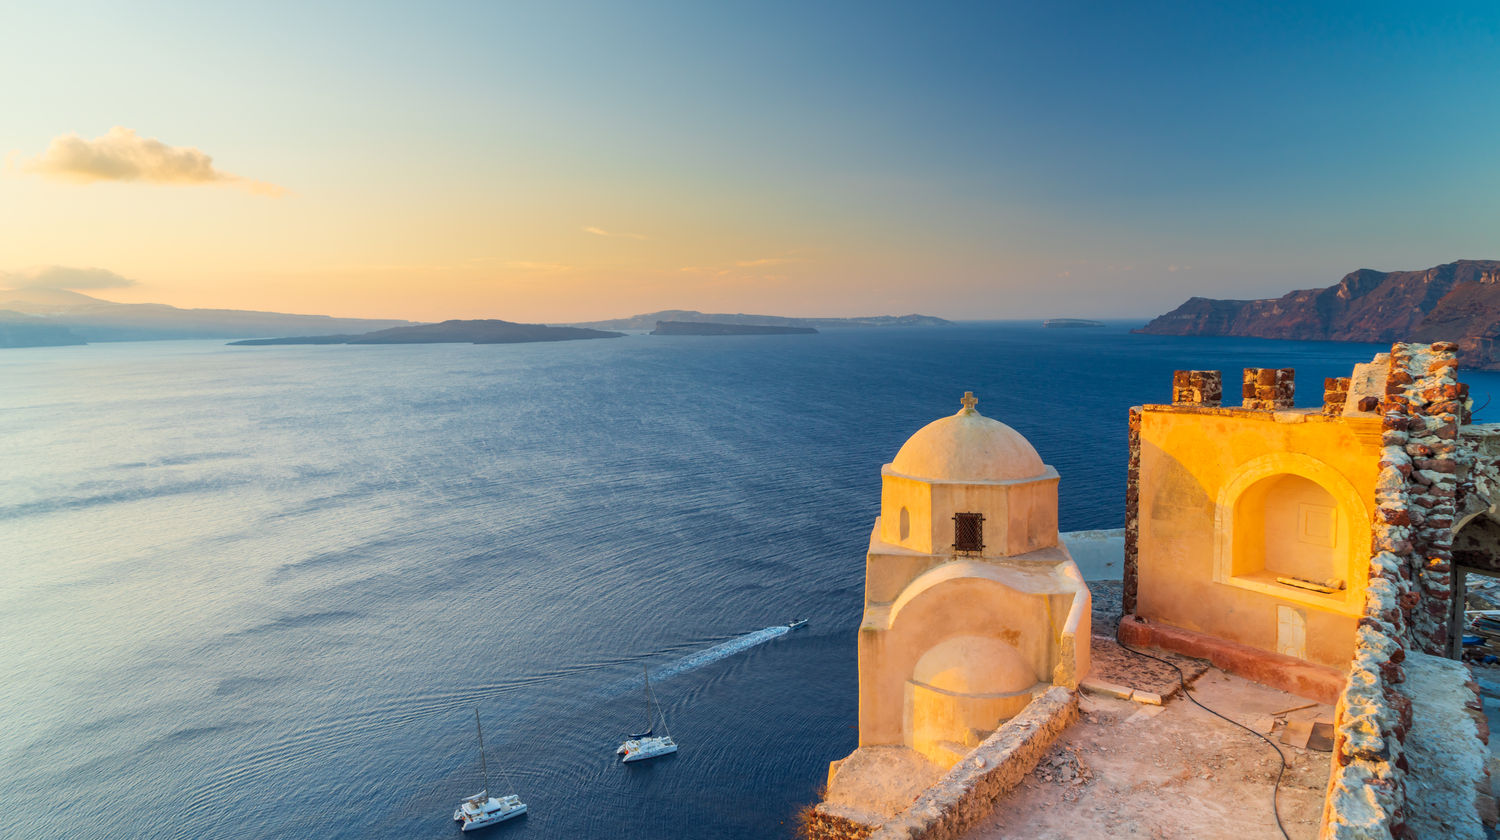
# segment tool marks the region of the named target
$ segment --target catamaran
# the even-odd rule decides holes
[[[526,813],[527,805],[514,793],[498,798],[489,795],[489,782],[478,709],[476,706],[475,715],[484,785],[480,792],[463,800],[454,812],[453,819],[461,823],[462,832],[478,830]]]
[[[639,761],[677,752],[679,748],[671,736],[649,684],[649,674],[643,664],[643,673],[648,713],[648,726],[644,733],[633,734],[617,748],[617,755],[623,756],[624,763]],[[656,736],[652,734],[658,719],[666,735]]]

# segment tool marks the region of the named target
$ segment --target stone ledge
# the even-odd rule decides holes
[[[922,795],[906,810],[869,835],[870,840],[945,840],[958,837],[992,812],[997,802],[1025,778],[1064,730],[1078,717],[1078,699],[1076,691],[1058,686],[1050,689],[1033,701],[1021,714],[1007,722]]]

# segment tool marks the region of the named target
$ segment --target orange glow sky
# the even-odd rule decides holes
[[[1496,254],[1491,200],[1500,184],[1496,13],[1481,5],[1425,20],[1420,9],[1363,4],[1290,16],[1185,6],[1155,12],[1006,8],[993,4],[877,8],[869,4],[455,4],[272,4],[231,11],[183,4],[29,6],[0,25],[0,53],[11,70],[0,144],[0,285],[19,286],[49,266],[104,269],[133,283],[79,291],[118,301],[428,320],[463,316],[560,323],[675,308],[798,315],[933,314],[952,318],[1141,317],[1165,311],[1189,296],[1258,297],[1332,283],[1353,268],[1409,269]]]

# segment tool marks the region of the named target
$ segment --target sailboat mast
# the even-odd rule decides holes
[[[648,721],[648,725],[645,731],[649,734],[654,728],[656,720],[655,710],[649,682],[649,673],[646,665],[643,662],[643,676],[647,703]]]
[[[476,729],[478,736],[479,745],[484,785],[484,794],[488,797],[488,786],[487,763],[485,757],[485,753],[478,707],[475,708]]]
[[[669,739],[671,737],[669,728],[666,723],[665,716],[661,713],[659,705],[655,700],[649,682],[649,674],[643,664],[643,674],[645,677],[645,683],[649,709],[651,716],[651,723],[653,728],[659,715],[664,731]]]

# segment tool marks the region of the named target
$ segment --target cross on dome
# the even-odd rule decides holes
[[[978,401],[971,391],[966,391],[961,399],[964,412],[974,412]]]

